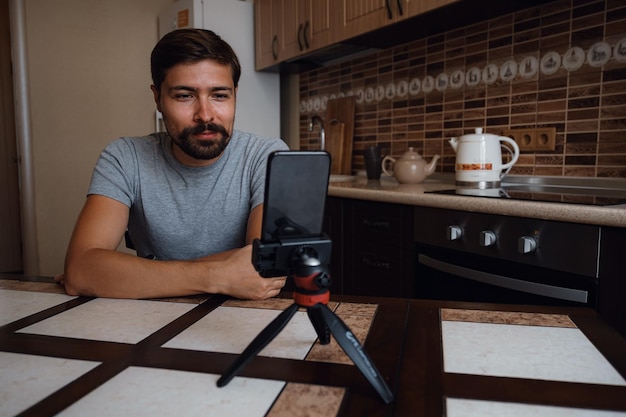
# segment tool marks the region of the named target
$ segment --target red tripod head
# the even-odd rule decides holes
[[[318,303],[327,305],[330,298],[330,292],[328,289],[331,283],[331,278],[326,266],[321,263],[317,258],[309,256],[305,254],[301,254],[301,259],[297,263],[295,268],[293,277],[296,288],[293,295],[295,303],[303,307],[310,307]]]

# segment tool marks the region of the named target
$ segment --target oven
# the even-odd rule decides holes
[[[601,230],[599,226],[523,218],[427,207],[417,207],[415,213],[415,240],[417,245],[416,294],[418,298],[476,302],[552,305],[588,306],[597,309],[598,299],[598,279]]]

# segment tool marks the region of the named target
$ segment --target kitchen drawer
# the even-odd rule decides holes
[[[351,227],[352,233],[356,240],[363,239],[369,241],[381,243],[398,247],[402,247],[412,242],[412,235],[410,231],[413,229],[414,213],[414,207],[402,205],[367,201],[355,200],[352,206],[352,218]]]
[[[397,246],[385,245],[359,240],[354,242],[348,261],[345,263],[346,271],[346,277],[344,285],[344,294],[357,295],[404,297],[413,297],[414,287],[413,278],[415,251],[408,249],[399,251]]]

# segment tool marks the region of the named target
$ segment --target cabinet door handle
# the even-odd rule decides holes
[[[390,222],[386,220],[372,220],[365,218],[362,221],[363,224],[368,227],[380,229],[389,229],[390,227]]]
[[[308,34],[310,24],[311,23],[307,20],[304,27],[303,34],[304,44],[307,50],[311,46],[309,45]]]
[[[389,262],[379,260],[371,259],[370,257],[364,256],[362,258],[362,263],[370,267],[387,270],[391,269],[391,266]]]
[[[272,39],[271,49],[274,60],[277,60],[278,58],[278,50],[277,52],[278,44],[278,40],[277,35],[274,35],[274,36]]]
[[[300,23],[298,27],[297,38],[298,46],[300,51],[304,50],[303,49],[302,39],[302,35],[303,25],[301,24]]]
[[[385,4],[387,11],[388,15],[388,19],[391,20],[393,17],[390,1],[391,0],[385,0]]]
[[[403,12],[402,1],[404,0],[397,0],[397,5],[400,17],[401,16],[403,16]]]

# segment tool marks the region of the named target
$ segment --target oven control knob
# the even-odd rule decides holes
[[[523,236],[518,239],[518,252],[524,254],[530,253],[534,252],[537,248],[537,243],[536,239],[530,236]]]
[[[460,226],[454,225],[450,225],[452,226],[448,226],[447,233],[447,238],[449,241],[453,241],[460,240],[463,234],[462,229]]]
[[[481,231],[480,234],[479,245],[485,247],[489,247],[495,245],[497,239],[495,233],[492,231],[489,230],[485,231]]]

